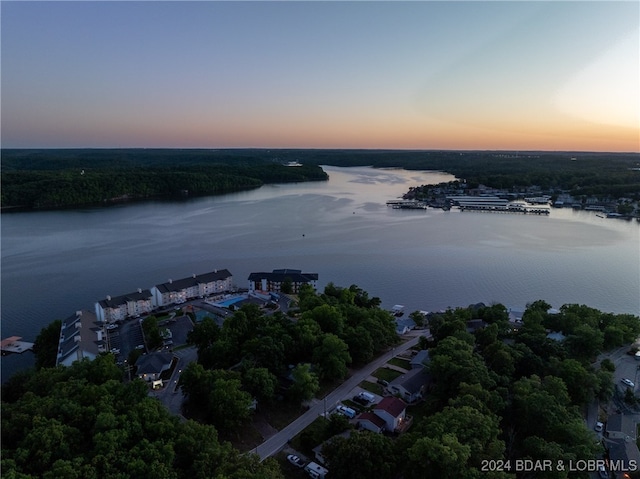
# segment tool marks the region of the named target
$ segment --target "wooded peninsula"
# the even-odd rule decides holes
[[[545,190],[558,189],[575,196],[586,196],[640,199],[640,153],[452,151],[362,150],[172,149],[71,149],[41,150],[1,149],[1,190],[0,205],[3,211],[59,208],[159,198],[174,198],[221,194],[259,187],[263,184],[327,180],[327,176],[318,165],[347,166],[397,167],[413,170],[431,170],[448,172],[465,181],[471,188],[481,184],[494,188],[506,188],[538,186]]]

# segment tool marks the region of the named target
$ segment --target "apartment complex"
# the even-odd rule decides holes
[[[291,292],[295,294],[299,292],[300,287],[305,284],[311,285],[315,291],[317,287],[318,273],[304,273],[300,270],[290,269],[276,269],[271,272],[263,272],[251,273],[249,277],[249,292],[261,291],[268,292],[280,292],[283,284],[287,282],[291,283]]]
[[[98,320],[103,322],[110,323],[132,317],[147,313],[153,310],[152,295],[150,290],[137,289],[139,290],[136,292],[116,297],[107,296],[106,299],[95,303],[95,313]]]
[[[199,275],[194,274],[190,277],[177,280],[170,280],[165,283],[157,285],[151,288],[152,302],[154,307],[159,307],[174,304],[180,304],[190,299],[209,296],[215,294],[227,292],[232,289],[232,275],[227,269],[223,269]]]

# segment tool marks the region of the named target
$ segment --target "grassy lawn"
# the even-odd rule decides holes
[[[437,405],[435,400],[428,395],[426,400],[416,405],[412,405],[408,406],[407,410],[407,414],[413,416],[414,420],[413,425],[414,425],[422,421],[424,417],[432,416],[437,410]]]
[[[320,388],[318,392],[315,397],[321,399],[331,392],[344,382],[344,380],[335,380],[331,381],[320,381]],[[351,370],[348,377],[347,378],[351,375]]]
[[[370,392],[381,396],[383,393],[383,388],[380,384],[370,382],[366,380],[361,383],[358,385],[362,388]]]
[[[298,405],[292,405],[284,401],[276,402],[271,405],[260,405],[260,412],[265,418],[267,422],[277,430],[281,430],[306,411]]]
[[[388,363],[408,370],[412,368],[411,367],[410,361],[395,357],[388,361]]]
[[[385,380],[389,382],[398,377],[402,375],[403,373],[383,367],[375,371],[373,374],[376,378]]]

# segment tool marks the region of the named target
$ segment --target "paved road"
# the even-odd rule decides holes
[[[181,371],[191,362],[197,360],[197,350],[194,346],[174,351],[174,357],[178,358],[178,362],[171,377],[162,389],[155,391],[151,390],[150,395],[159,399],[172,414],[182,417],[182,405],[184,398],[181,389],[176,387],[180,377]]]
[[[253,452],[258,454],[261,461],[277,453],[286,445],[287,441],[295,436],[315,420],[318,416],[331,409],[344,398],[349,396],[350,391],[356,387],[376,370],[381,367],[393,357],[416,345],[419,340],[419,336],[417,336],[396,347],[363,368],[354,372],[352,376],[322,400],[315,404],[306,412],[280,431],[255,448]]]

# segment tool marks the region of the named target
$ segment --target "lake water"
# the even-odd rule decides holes
[[[495,302],[518,308],[541,298],[556,308],[568,303],[586,304],[606,312],[640,314],[640,227],[637,222],[601,218],[590,212],[554,209],[549,216],[429,210],[393,210],[384,203],[400,196],[411,186],[453,180],[449,174],[386,169],[325,167],[331,180],[324,182],[265,186],[253,191],[175,202],[155,202],[65,211],[3,214],[1,218],[1,318],[2,338],[16,334],[31,342],[43,327],[80,309],[92,309],[96,301],[187,276],[227,267],[239,287],[247,287],[249,273],[287,267],[319,274],[319,288],[331,281],[340,286],[355,284],[381,299],[384,308],[403,303],[408,312]],[[33,365],[32,353],[2,357],[2,380],[17,370]]]

